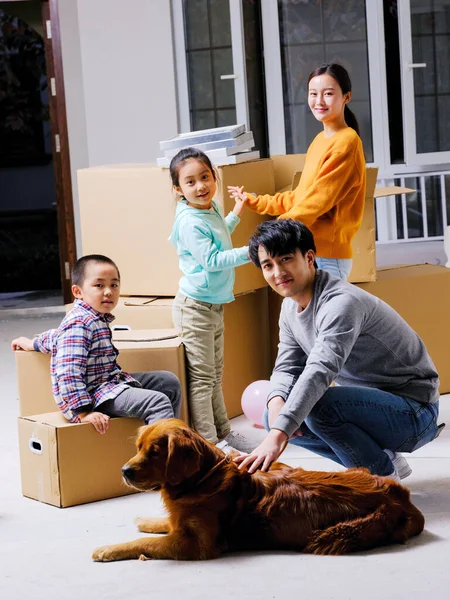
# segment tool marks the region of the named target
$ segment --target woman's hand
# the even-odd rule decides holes
[[[234,214],[235,214],[239,217],[242,213],[244,209],[247,199],[247,195],[244,191],[244,187],[232,186],[228,186],[228,191],[230,195],[235,201],[235,206],[233,210]]]
[[[239,469],[246,467],[248,467],[248,472],[252,473],[259,468],[263,471],[267,471],[272,463],[278,458],[284,449],[287,443],[287,435],[283,432],[281,430],[273,429],[268,434],[264,441],[254,450],[250,454],[240,456],[235,458],[234,461],[239,464]]]

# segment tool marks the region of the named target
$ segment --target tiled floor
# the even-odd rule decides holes
[[[90,557],[92,549],[99,545],[132,539],[137,536],[133,521],[136,516],[155,516],[162,512],[158,493],[141,494],[65,509],[59,509],[21,497],[16,425],[18,410],[13,354],[9,348],[10,339],[20,334],[29,335],[56,325],[61,318],[47,315],[43,319],[13,317],[0,313],[0,396],[1,400],[0,441],[2,482],[0,488],[0,599],[62,600],[183,598],[246,599],[265,600],[293,598],[335,600],[443,599],[448,597],[450,586],[450,427],[433,443],[409,457],[414,473],[405,481],[411,489],[413,500],[425,514],[426,528],[424,533],[403,546],[393,546],[362,554],[339,557],[321,557],[285,552],[248,553],[228,556],[209,562],[135,561],[106,564],[92,563]],[[337,468],[334,464],[291,445],[281,458],[284,462],[306,468],[326,470]],[[265,432],[253,428],[243,416],[232,421],[235,429],[261,439]],[[442,419],[450,425],[450,397],[442,397]]]

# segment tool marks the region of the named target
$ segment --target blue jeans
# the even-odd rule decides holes
[[[371,473],[383,476],[393,473],[393,464],[383,449],[402,452],[412,452],[434,439],[438,433],[437,424],[439,402],[432,404],[422,403],[373,388],[354,386],[330,387],[317,403],[300,427],[302,435],[292,437],[289,442],[307,449],[317,454],[330,459],[348,468],[361,466],[369,469]],[[266,409],[263,420],[265,426],[268,431],[268,413]]]
[[[352,266],[352,259],[340,259],[328,258],[316,257],[316,262],[318,266],[318,269],[324,270],[337,277],[341,279],[347,280],[351,270]]]

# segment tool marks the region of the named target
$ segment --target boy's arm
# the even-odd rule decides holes
[[[85,406],[87,411],[92,405],[92,399],[87,390],[86,379],[87,359],[92,340],[92,333],[89,327],[82,323],[77,322],[60,331],[56,341],[56,353],[54,363],[55,373],[61,398],[70,408],[76,412],[80,412],[79,409]]]
[[[40,334],[33,339],[33,349],[38,352],[46,353],[48,354],[52,352],[54,336],[55,336],[55,329],[50,329]]]
[[[14,339],[11,343],[11,347],[13,351],[20,351],[18,350],[27,351],[34,351],[35,349],[34,350],[33,340],[29,338],[22,336],[21,337]]]

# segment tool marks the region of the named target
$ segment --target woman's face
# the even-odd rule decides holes
[[[322,123],[327,123],[341,119],[343,119],[343,115],[345,106],[351,99],[351,91],[344,94],[338,82],[330,75],[323,74],[312,78],[309,83],[308,90],[308,104],[315,118]]]

